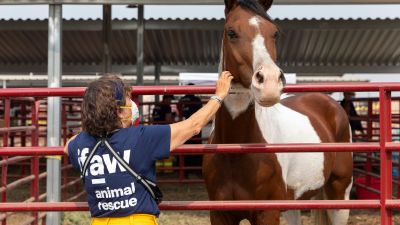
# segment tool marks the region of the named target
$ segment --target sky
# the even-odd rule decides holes
[[[381,18],[400,18],[400,4],[394,5],[387,5],[275,5],[270,9],[269,13],[272,18],[279,19],[289,18],[309,19],[315,18],[320,19],[337,19],[341,18],[348,19],[355,19],[359,18],[364,19],[370,18],[374,19]],[[164,5],[149,5],[145,7],[145,18],[187,18],[191,19],[198,18],[207,18],[205,19],[215,18],[219,19],[224,17],[223,13],[224,9],[224,5],[189,5],[180,6]],[[48,5],[36,5],[32,6],[28,5],[20,6],[0,5],[0,19],[46,19],[48,16]],[[67,19],[86,19],[90,18],[94,19],[102,17],[102,6],[98,5],[63,5],[63,17]],[[137,15],[136,9],[128,8],[124,5],[113,5],[113,18],[135,18]]]

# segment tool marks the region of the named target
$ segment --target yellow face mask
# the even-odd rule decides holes
[[[137,120],[135,119],[138,119],[140,115],[139,116],[139,111],[137,106],[136,103],[131,100],[131,104],[133,105],[129,106],[121,106],[118,108],[125,109],[131,109],[131,116],[122,119],[123,121],[130,120],[131,120],[132,124]]]

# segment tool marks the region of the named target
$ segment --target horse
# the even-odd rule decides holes
[[[351,142],[350,126],[346,113],[337,102],[327,95],[320,93],[307,93],[292,95],[282,93],[285,83],[284,74],[275,62],[277,57],[276,42],[280,32],[266,12],[272,6],[272,0],[225,0],[225,23],[221,51],[220,70],[229,70],[234,76],[230,94],[223,100],[223,105],[215,115],[210,142],[214,144],[233,143],[306,143]],[[338,200],[349,199],[352,182],[352,171],[353,167],[352,152],[302,152],[300,153],[253,153],[233,154],[223,153],[203,155],[203,175],[210,200],[294,200],[323,199]],[[253,225],[279,225],[281,210],[268,210],[244,211],[210,211],[210,220],[212,225],[237,225],[243,220],[247,220]],[[346,224],[349,216],[349,209],[330,209],[315,211],[316,224],[325,224],[342,225]],[[290,225],[301,225],[300,210],[289,210],[282,213]]]

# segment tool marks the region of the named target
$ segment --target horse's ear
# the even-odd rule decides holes
[[[266,12],[271,6],[273,2],[273,0],[259,0],[259,2],[264,8]]]
[[[227,15],[237,2],[236,0],[224,0],[225,4],[225,15]]]

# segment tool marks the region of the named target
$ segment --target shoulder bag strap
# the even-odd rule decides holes
[[[144,181],[142,177],[135,172],[126,162],[126,161],[121,158],[119,154],[116,153],[116,152],[109,143],[106,139],[103,139],[104,142],[107,147],[112,154],[122,166],[138,180],[148,191],[154,199],[156,198],[155,194],[152,189],[146,182],[148,182],[155,186],[155,183],[152,182],[146,179],[146,181]]]
[[[84,183],[85,181],[85,174],[88,166],[95,153],[102,141],[100,139],[96,144],[92,151],[91,151],[89,155],[86,159],[82,169],[81,176]]]

